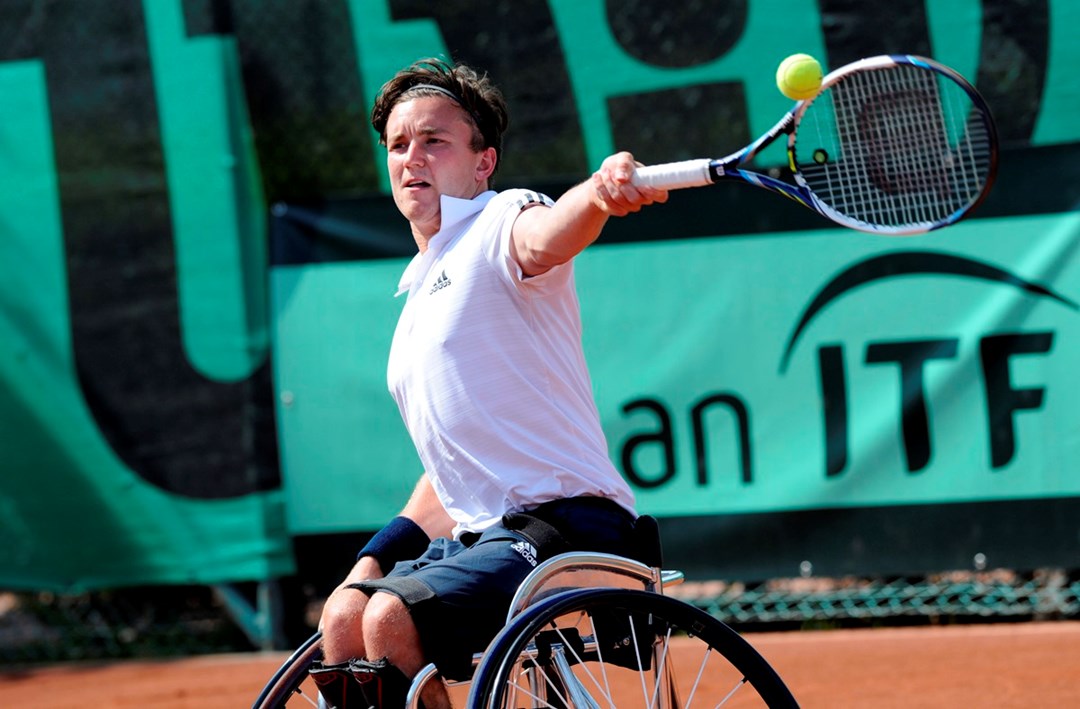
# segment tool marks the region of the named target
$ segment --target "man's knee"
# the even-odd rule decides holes
[[[323,635],[323,646],[328,662],[339,663],[365,654],[362,626],[364,613],[369,598],[363,593],[353,589],[338,590],[328,598],[323,608],[320,623],[320,629]]]
[[[377,592],[370,599],[364,611],[363,627],[366,644],[371,645],[373,655],[381,656],[384,646],[399,646],[403,643],[408,644],[415,644],[417,633],[409,609],[399,597],[391,593]]]

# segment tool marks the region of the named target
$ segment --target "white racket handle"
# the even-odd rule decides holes
[[[661,189],[675,189],[705,186],[712,184],[709,168],[710,164],[710,159],[694,159],[684,161],[641,167],[637,169],[632,181],[637,185],[643,185]]]

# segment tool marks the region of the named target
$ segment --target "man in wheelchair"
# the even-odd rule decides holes
[[[411,677],[431,661],[447,679],[468,677],[473,652],[481,652],[501,628],[517,585],[539,563],[566,550],[599,551],[659,564],[655,526],[639,525],[631,490],[609,460],[581,344],[581,326],[572,259],[598,237],[607,220],[667,199],[667,192],[632,184],[635,159],[626,152],[608,157],[591,177],[555,200],[526,189],[491,190],[508,121],[505,99],[490,79],[467,66],[427,58],[402,70],[383,86],[372,111],[372,124],[385,148],[394,202],[408,221],[418,250],[400,280],[398,294],[407,294],[391,346],[387,381],[425,469],[407,505],[360,551],[355,566],[326,602],[322,616],[323,662],[311,670],[325,701],[336,707],[402,706]],[[449,704],[441,683],[429,683],[422,698],[427,709]]]

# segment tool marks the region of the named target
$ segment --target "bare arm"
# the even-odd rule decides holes
[[[442,536],[449,536],[454,526],[454,522],[445,511],[434,490],[427,475],[422,475],[413,492],[400,514],[411,519],[432,539]],[[384,575],[378,563],[373,557],[365,556],[358,560],[344,581],[341,586],[368,579],[380,578]]]
[[[624,152],[606,158],[591,178],[566,191],[550,209],[540,208],[528,209],[520,214],[514,224],[511,239],[511,248],[514,258],[527,276],[536,276],[572,259],[598,237],[610,216],[623,216],[640,210],[642,206],[667,201],[667,191],[632,185],[631,180],[636,164],[631,154]]]
[[[411,519],[425,531],[431,539],[444,536],[450,536],[455,524],[445,510],[438,498],[427,475],[422,475],[409,500],[400,514]]]

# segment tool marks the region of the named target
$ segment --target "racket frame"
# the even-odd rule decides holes
[[[900,236],[924,233],[953,224],[968,214],[984,200],[996,177],[998,158],[998,143],[995,124],[987,104],[975,88],[958,72],[931,59],[914,55],[879,55],[852,62],[827,74],[815,96],[799,101],[771,128],[743,149],[718,159],[703,158],[650,166],[639,167],[634,178],[635,183],[668,189],[677,189],[710,185],[725,180],[735,179],[764,188],[793,200],[837,223],[858,230],[878,234]],[[990,147],[988,175],[978,197],[945,217],[936,221],[896,226],[873,224],[849,217],[837,211],[817,197],[798,168],[796,161],[796,142],[798,126],[804,114],[825,91],[853,73],[894,67],[908,65],[930,70],[948,77],[966,92],[984,120]],[[786,134],[788,164],[795,184],[744,168],[762,150]]]

